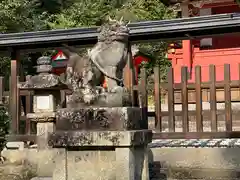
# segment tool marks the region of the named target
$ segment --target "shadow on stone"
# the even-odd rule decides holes
[[[217,169],[211,168],[213,169],[199,168],[200,169],[188,167],[190,168],[182,167],[164,167],[161,162],[157,161],[150,163],[149,164],[149,174],[150,180],[162,180],[173,179],[182,180],[187,179],[192,180],[196,179],[213,180],[211,179],[218,180],[235,180],[240,179],[240,171],[236,169]]]

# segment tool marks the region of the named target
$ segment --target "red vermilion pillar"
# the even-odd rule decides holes
[[[188,72],[190,72],[192,61],[192,44],[191,40],[183,40],[182,44],[183,52],[183,65],[188,67]],[[188,1],[185,1],[185,2],[181,4],[182,16],[183,17],[189,17],[189,12]]]
[[[191,40],[183,40],[182,45],[183,43],[183,62],[184,66],[187,66],[189,71],[191,67],[192,55],[192,44]]]

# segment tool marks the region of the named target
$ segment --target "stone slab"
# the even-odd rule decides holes
[[[186,179],[204,179],[208,180],[213,179],[226,179],[230,180],[240,179],[240,168],[239,164],[240,160],[239,156],[240,144],[240,139],[235,139],[181,139],[153,140],[153,142],[149,144],[152,152],[150,164],[150,176],[154,179],[162,179],[159,177],[167,176],[167,178]]]
[[[54,167],[52,176],[53,178],[53,180],[66,180],[67,178],[67,159],[66,161],[67,156],[67,152],[65,148],[58,148],[58,152],[56,156],[55,157],[55,161],[56,165]]]
[[[148,166],[149,165],[145,166],[145,159],[147,155],[146,146],[142,146],[138,147],[123,147],[103,149],[96,148],[86,149],[80,151],[74,150],[65,150],[65,152],[59,155],[56,160],[56,166],[53,175],[53,180],[149,180],[148,176],[146,176],[146,171],[148,171]]]
[[[199,169],[199,168],[208,169],[240,169],[240,163],[239,165],[240,159],[239,153],[240,149],[238,148],[189,148],[180,147],[176,148],[151,148],[151,150],[153,154],[153,161],[157,161],[160,162],[162,167],[175,167]]]
[[[9,149],[14,150],[12,149],[17,150],[24,150],[25,145],[24,142],[7,142],[5,146],[5,149],[7,149],[11,150]]]
[[[95,108],[88,107],[84,108],[66,108],[57,110],[56,115],[57,116],[56,123],[56,129],[59,130],[116,130],[114,131],[121,130],[133,130],[148,129],[144,125],[146,126],[142,119],[141,115],[142,109],[137,107],[113,107],[111,108],[107,107],[103,107]]]
[[[55,160],[59,155],[60,154],[59,149],[46,150],[42,150],[38,151],[37,149],[29,149],[25,148],[24,150],[4,150],[1,152],[1,156],[5,159],[4,163],[17,164],[22,164],[26,162],[27,162],[35,167],[36,165],[37,167],[37,175],[43,177],[51,177],[53,173],[55,165]],[[0,164],[1,166],[1,162]]]
[[[51,177],[53,173],[55,165],[55,160],[59,153],[58,149],[47,149],[45,150],[39,150],[37,154],[38,158],[37,159],[37,175],[41,177]]]
[[[23,162],[30,162],[30,163],[35,165],[37,164],[37,160],[38,154],[36,149],[29,149],[25,148],[24,150],[9,150],[5,149],[2,151],[1,152],[1,156],[5,158],[6,160],[6,162],[20,164]]]
[[[56,116],[55,112],[42,112],[40,113],[29,113],[27,114],[27,118],[33,120],[31,121],[44,122],[50,122],[55,121]]]
[[[113,151],[70,151],[68,152],[67,161],[67,168],[68,180],[98,180],[102,180],[115,179],[116,176],[115,171],[116,173],[115,158],[115,152]]]
[[[82,147],[101,146],[105,147],[106,146],[116,146],[114,147],[123,146],[132,146],[145,145],[151,142],[152,140],[152,131],[150,130],[137,130],[135,131],[59,131],[55,132],[49,136],[49,140],[48,142],[49,146],[56,147]]]
[[[35,177],[30,180],[53,180],[53,178],[51,177]]]
[[[240,179],[239,171],[240,167],[240,158],[239,153],[240,149],[238,147],[234,148],[197,148],[173,147],[156,147],[151,149],[150,158],[150,162],[153,166],[153,176],[158,180],[156,174],[160,175],[159,172],[165,170],[167,170],[168,177],[179,179],[230,179]],[[183,176],[185,178],[178,178]]]

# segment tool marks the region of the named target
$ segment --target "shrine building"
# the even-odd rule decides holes
[[[199,39],[185,40],[178,42],[173,43],[169,45],[168,58],[172,63],[172,67],[174,68],[174,77],[176,83],[181,81],[181,66],[187,66],[189,75],[188,77],[190,82],[195,82],[195,66],[200,65],[202,68],[202,81],[207,82],[209,79],[209,65],[213,63],[216,67],[216,81],[222,81],[224,78],[224,64],[230,64],[231,68],[231,80],[239,80],[239,74],[238,70],[240,61],[240,34],[235,34],[231,35],[226,35],[215,37]],[[178,15],[181,17],[193,17],[200,16],[221,14],[232,13],[240,13],[240,8],[235,0],[180,0],[166,0],[168,1],[161,0],[167,5],[173,6],[177,9],[179,9]]]

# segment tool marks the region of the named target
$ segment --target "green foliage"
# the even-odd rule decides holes
[[[32,0],[32,3],[33,7],[36,11],[36,12],[40,13],[45,12],[54,13],[58,13],[63,9],[67,8],[74,2],[70,0]]]
[[[125,4],[123,4],[122,8],[118,9],[116,12],[117,17],[123,16],[124,18],[125,19],[134,21],[147,20],[158,20],[167,19],[175,17],[175,13],[168,8],[159,0],[147,0],[149,1],[141,0],[131,0],[133,1],[129,1]]]
[[[0,76],[3,76],[4,78],[4,85],[7,90],[9,86],[10,68],[10,58],[8,57],[0,57]]]
[[[119,9],[116,13],[116,17],[118,17],[123,16],[125,20],[135,21],[150,20],[159,20],[175,18],[177,14],[175,12],[168,8],[162,3],[158,0],[150,0],[146,1],[142,0],[132,0],[125,4],[122,9]],[[166,59],[167,46],[167,42],[161,41],[159,42],[151,42],[147,43],[139,44],[139,50],[150,57],[151,61],[147,63],[143,63],[142,65],[146,68],[147,68],[147,74],[150,75],[153,73],[153,67],[157,65],[158,66],[160,66],[161,73],[161,77],[164,81],[166,77],[167,66],[168,68],[171,64],[167,58]],[[149,86],[152,82],[151,77],[148,82],[149,82]]]
[[[65,28],[76,27],[89,26],[100,25],[106,16],[109,15],[112,10],[112,7],[108,4],[101,0],[75,0],[75,3],[74,3],[69,7],[61,11],[63,12],[56,14],[55,14],[50,18],[48,24],[51,29]]]
[[[56,29],[60,28],[73,27],[90,26],[99,25],[106,20],[106,17],[110,16],[113,18],[119,19],[123,16],[125,21],[129,21],[156,20],[168,19],[176,17],[176,13],[170,9],[165,6],[160,0],[129,0],[131,1],[123,0],[114,1],[100,0],[75,0],[72,6],[68,8],[63,10],[61,13],[53,15],[49,20],[48,24],[51,29]],[[148,68],[148,74],[151,74],[155,65],[160,65],[161,69],[162,78],[165,79],[166,75],[166,70],[170,63],[166,58],[167,43],[161,41],[157,43],[139,44],[140,50],[146,54],[152,57],[153,60],[149,63],[145,64],[145,67]]]
[[[159,0],[104,0],[24,0],[0,0],[0,31],[3,33],[29,31],[51,29],[60,29],[77,27],[101,25],[105,21],[108,16],[119,19],[123,16],[126,21],[158,20],[176,17],[176,15],[172,10],[168,8]],[[169,65],[169,63],[165,56],[167,44],[163,42],[154,43],[140,44],[139,47],[143,52],[148,54],[153,57],[154,60],[150,63],[146,65],[150,72],[152,71],[152,67],[157,64],[161,64],[161,71],[164,78],[166,69]],[[25,69],[29,69],[26,74],[28,73],[33,74],[34,72],[32,66],[34,65],[31,61],[35,59],[34,55],[25,55],[23,59]],[[5,58],[0,63],[0,73],[9,74],[9,60]],[[6,67],[8,68],[1,68]]]
[[[1,151],[5,143],[5,142],[4,138],[7,133],[8,135],[9,125],[9,116],[8,116],[6,107],[0,105],[0,151]]]
[[[31,0],[24,0],[26,1],[18,0],[2,0],[0,3],[0,30],[2,33],[5,32],[9,33],[10,32],[17,32],[30,31],[35,30],[46,29],[46,26],[42,20],[43,18],[44,20],[44,14],[36,14],[34,8],[33,10]]]
[[[0,32],[5,33],[52,29],[61,29],[86,26],[96,26],[101,25],[109,16],[119,19],[123,16],[125,21],[159,20],[172,18],[176,16],[175,12],[168,8],[159,0],[91,0],[16,0],[0,0]],[[161,72],[163,79],[166,75],[166,68],[170,65],[169,61],[165,58],[167,43],[161,41],[156,43],[138,44],[140,50],[152,57],[153,61],[144,65],[148,68],[149,75],[151,73],[154,67],[157,63],[161,68]],[[24,69],[24,74],[34,74],[33,66],[36,65],[32,62],[41,54],[37,53],[32,54],[25,54],[22,61]],[[0,73],[4,75],[8,80],[9,70],[9,58],[2,58],[0,61]]]

